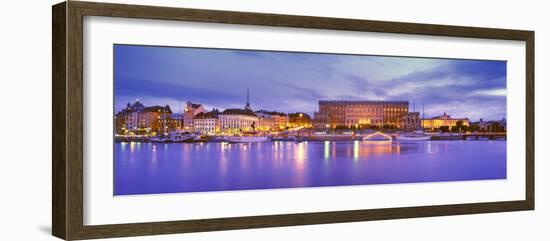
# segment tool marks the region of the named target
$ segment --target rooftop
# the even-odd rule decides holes
[[[375,100],[319,100],[319,104],[404,104],[408,105],[410,103],[407,101],[395,101]]]
[[[429,119],[436,120],[464,120],[469,118],[453,118],[449,115],[445,113],[442,113],[444,114],[440,116],[436,116]]]
[[[122,114],[136,112],[161,112],[169,114],[173,114],[169,106],[168,105],[164,106],[151,106],[145,107],[141,102],[137,101],[136,102],[132,104],[128,103],[126,108],[122,109],[118,114]]]
[[[212,111],[210,112],[202,112],[198,114],[193,117],[195,119],[206,119],[217,118],[219,113],[220,112]]]
[[[254,112],[252,110],[248,109],[226,109],[220,114],[225,115],[243,115],[256,116]]]
[[[286,114],[281,112],[273,111],[262,110],[258,110],[258,111],[255,112],[257,113],[261,113],[269,115],[273,115],[271,116],[275,115],[282,116],[282,117],[286,116]]]

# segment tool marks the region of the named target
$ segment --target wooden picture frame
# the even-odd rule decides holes
[[[453,215],[528,210],[534,210],[534,32],[530,31],[393,22],[255,13],[205,10],[116,4],[72,1],[67,1],[53,6],[52,24],[53,28],[52,55],[53,108],[52,171],[52,232],[54,236],[68,240],[179,233],[316,224]],[[391,33],[524,41],[526,45],[525,57],[526,63],[526,162],[525,199],[498,202],[358,210],[225,218],[144,223],[87,226],[83,224],[83,72],[83,16],[102,16],[122,18],[134,18],[270,26]]]

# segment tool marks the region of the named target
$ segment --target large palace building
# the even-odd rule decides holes
[[[463,126],[469,126],[469,119],[467,118],[453,118],[449,115],[447,113],[443,113],[443,115],[434,117],[429,119],[423,119],[422,122],[422,126],[426,129],[438,129],[445,126],[449,128],[460,125]]]
[[[360,100],[356,101],[340,100],[321,100],[319,103],[319,111],[314,113],[314,118],[313,123],[315,128],[331,128],[344,127],[349,128],[362,126],[362,127],[375,125],[380,126],[389,125],[398,128],[414,129],[420,127],[419,114],[414,112],[416,114],[409,113],[409,101],[380,101]]]

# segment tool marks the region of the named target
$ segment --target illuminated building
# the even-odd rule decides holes
[[[202,113],[207,111],[204,108],[201,104],[191,103],[193,102],[188,101],[186,104],[185,108],[183,110],[183,117],[182,121],[183,121],[182,125],[184,130],[189,131],[193,131],[194,126],[193,121],[193,119],[197,114]]]
[[[354,127],[377,126],[381,127],[386,126],[392,126],[397,128],[401,128],[403,117],[407,116],[409,103],[408,101],[380,101],[360,100],[356,101],[340,100],[321,100],[319,103],[319,109],[314,115],[313,125],[317,128],[324,128],[329,127],[334,128],[341,127],[350,128]]]
[[[220,130],[221,134],[241,134],[247,132],[255,132],[261,130],[260,121],[263,117],[259,117],[252,109],[250,105],[250,100],[249,89],[247,89],[246,98],[246,104],[244,109],[227,109],[222,112],[218,115]],[[267,121],[266,119],[261,121]]]
[[[184,131],[184,125],[183,127],[184,119],[184,113],[172,113],[174,114],[170,115],[171,120],[174,122],[174,128],[172,129],[180,131]]]
[[[283,130],[287,128],[289,121],[289,119],[287,115],[285,114],[277,114],[272,116],[273,120],[274,118],[274,129],[279,130]]]
[[[468,126],[469,122],[468,118],[453,118],[445,113],[441,116],[437,116],[429,119],[424,119],[422,120],[422,124],[423,128],[428,129],[438,129],[441,127],[445,127],[452,128],[452,127],[457,125],[457,123],[462,122],[462,126]]]
[[[267,114],[260,112],[255,112],[259,119],[258,126],[258,130],[261,131],[271,131],[275,129],[275,121],[272,115]]]
[[[172,112],[169,106],[155,106],[145,107],[141,102],[137,101],[133,104],[128,103],[127,107],[118,112],[115,117],[116,134],[140,134],[153,135],[157,133],[163,133],[164,131],[168,131],[169,125],[174,124],[170,117]]]
[[[310,116],[306,113],[299,112],[297,113],[292,113],[288,114],[289,121],[288,126],[291,127],[311,127],[312,125],[312,121]]]
[[[210,135],[214,135],[220,131],[220,122],[218,118],[219,113],[216,109],[215,111],[207,112],[202,112],[194,116],[193,121],[194,126],[194,130],[201,133]]]
[[[410,130],[416,130],[421,128],[421,124],[420,113],[418,112],[408,112],[402,118],[400,127],[403,129]]]
[[[257,115],[263,119],[262,121],[264,122],[262,126],[267,127],[267,125],[271,124],[271,130],[277,131],[279,130],[283,130],[287,128],[289,123],[289,118],[287,114],[280,112],[272,111],[260,110],[255,112],[256,114]]]
[[[259,121],[259,117],[250,109],[226,109],[218,115],[219,123],[220,127],[220,131],[225,134],[239,134],[243,132],[250,132],[255,131]]]

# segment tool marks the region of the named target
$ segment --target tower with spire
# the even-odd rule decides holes
[[[251,110],[250,104],[249,101],[249,87],[247,87],[246,100],[246,104],[245,109],[247,110]]]

